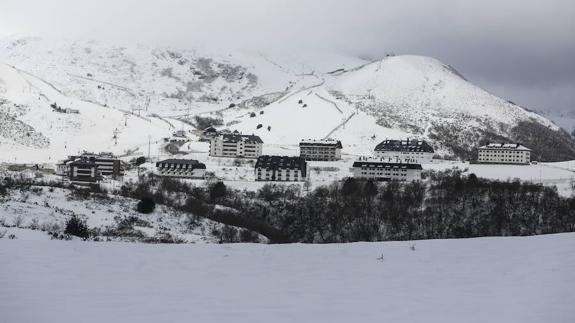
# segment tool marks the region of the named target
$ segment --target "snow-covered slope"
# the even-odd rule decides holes
[[[30,162],[53,161],[82,150],[109,151],[120,154],[148,143],[148,135],[154,142],[170,134],[171,127],[163,121],[155,118],[142,117],[68,96],[47,81],[11,66],[0,64],[0,125],[0,141],[3,151],[0,161],[21,162]],[[50,106],[55,103],[62,109],[76,110],[77,113],[69,113],[57,112]]]
[[[300,139],[330,137],[342,140],[346,154],[369,154],[377,143],[386,138],[415,136],[431,140],[440,155],[455,155],[468,159],[479,142],[487,140],[518,141],[532,148],[534,158],[541,160],[575,159],[575,142],[553,123],[543,117],[490,94],[468,82],[452,68],[432,58],[417,56],[393,56],[372,63],[351,57],[323,53],[288,55],[276,55],[255,51],[228,52],[211,49],[184,50],[140,45],[116,46],[90,41],[59,41],[30,38],[9,38],[0,41],[0,60],[28,73],[27,78],[43,79],[60,91],[64,96],[124,111],[135,111],[150,118],[155,114],[167,117],[191,119],[195,114],[223,119],[224,127],[260,135],[268,146],[278,148],[297,145]],[[12,127],[35,126],[25,122]],[[38,135],[50,139],[43,131],[37,129]],[[37,100],[36,94],[31,92],[29,100]],[[14,87],[12,79],[6,87]],[[57,96],[52,101],[65,99]]]
[[[149,245],[122,243],[101,243],[74,241],[29,241],[0,239],[0,254],[3,260],[0,269],[0,321],[13,323],[34,322],[138,322],[398,322],[440,322],[571,323],[575,314],[575,270],[575,233],[544,236],[470,239],[315,245]]]

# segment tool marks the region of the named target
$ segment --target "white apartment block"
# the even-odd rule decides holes
[[[490,143],[478,148],[478,157],[477,161],[480,163],[507,164],[529,164],[531,159],[531,150],[528,148],[520,144],[510,143]]]
[[[156,163],[157,173],[160,176],[170,177],[187,178],[204,178],[206,171],[206,165],[196,160],[188,159],[168,159]]]
[[[243,135],[237,132],[231,133],[226,133],[215,136],[210,139],[210,156],[217,157],[229,157],[258,158],[262,153],[263,142],[259,136],[251,135]]]
[[[303,158],[299,157],[277,156],[269,156],[265,155],[259,157],[255,166],[255,177],[256,181],[305,181],[307,178],[307,163]]]
[[[375,147],[374,151],[376,157],[388,160],[401,160],[405,161],[408,160],[416,163],[423,164],[432,163],[434,152],[434,148],[424,140],[418,139],[394,140],[386,139]]]
[[[355,178],[366,179],[371,179],[379,181],[402,181],[404,182],[421,180],[421,176],[422,168],[421,164],[400,162],[390,162],[380,158],[360,157],[360,159],[354,162],[352,167],[350,170]]]
[[[302,140],[299,145],[300,151],[300,156],[306,160],[311,161],[335,161],[341,159],[341,155],[342,145],[340,141],[332,139],[326,139],[324,140]]]

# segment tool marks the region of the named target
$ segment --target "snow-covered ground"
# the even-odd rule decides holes
[[[268,245],[246,244],[224,245],[151,245],[70,241],[43,242],[0,239],[0,322],[12,323],[35,322],[125,322],[331,322],[490,322],[521,323],[540,322],[571,323],[575,315],[575,233],[530,237],[494,238],[316,245]]]
[[[11,190],[8,196],[0,199],[0,232],[7,236],[13,234],[16,239],[31,240],[50,240],[49,232],[62,232],[68,219],[74,214],[87,223],[88,228],[104,231],[108,229],[116,229],[121,221],[132,220],[134,230],[143,237],[157,237],[167,233],[183,242],[190,243],[204,243],[217,242],[210,233],[213,228],[217,228],[222,225],[206,219],[189,218],[187,214],[159,204],[152,213],[146,214],[138,213],[135,208],[138,201],[133,199],[110,195],[106,198],[83,198],[75,197],[72,191],[66,189],[42,187],[33,187],[33,189],[24,191],[16,190]],[[116,239],[138,241],[142,239],[133,239],[129,236]],[[103,239],[110,239],[109,235],[103,234]]]
[[[169,118],[201,116],[222,119],[221,127],[259,135],[266,144],[295,145],[302,139],[318,139],[329,137],[341,140],[345,151],[351,154],[368,154],[377,143],[387,138],[421,137],[431,141],[439,155],[450,154],[454,141],[448,134],[456,134],[459,148],[470,150],[489,132],[517,141],[512,129],[522,122],[533,123],[555,131],[558,127],[545,118],[492,95],[467,81],[449,66],[430,57],[407,55],[388,57],[372,62],[335,53],[272,54],[254,51],[223,52],[212,48],[191,50],[151,47],[139,44],[118,46],[90,41],[67,41],[48,39],[10,37],[0,40],[0,99],[8,100],[0,105],[0,114],[6,113],[32,128],[35,132],[14,121],[21,129],[4,134],[0,130],[0,146],[9,153],[9,158],[0,156],[0,161],[21,162],[47,162],[81,150],[109,150],[119,153],[145,147],[149,137],[153,143],[175,130],[157,115]],[[49,106],[54,101],[63,107],[81,110],[79,116],[52,112]],[[42,149],[31,147],[27,133],[44,136],[51,144],[42,143]],[[118,145],[112,138],[116,128],[119,133]],[[16,115],[14,104],[25,114]]]

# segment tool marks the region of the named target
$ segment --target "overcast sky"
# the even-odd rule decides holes
[[[349,0],[137,0],[0,0],[0,35],[26,35],[139,42],[188,48],[201,44],[263,50],[269,49],[290,51],[311,50],[330,50],[374,58],[380,57],[385,53],[429,55],[455,67],[469,80],[493,93],[522,105],[536,109],[575,110],[575,0],[475,0],[397,0],[393,1]]]

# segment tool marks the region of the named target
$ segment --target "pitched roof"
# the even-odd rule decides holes
[[[532,150],[518,143],[489,143],[485,145],[478,148],[480,149],[484,149],[503,150],[521,150],[528,151]]]
[[[322,139],[318,140],[309,139],[305,140],[302,140],[299,144],[300,147],[311,146],[327,146],[331,147],[340,148],[341,150],[342,146],[341,141],[332,139]]]
[[[255,168],[262,168],[274,170],[281,169],[297,169],[301,170],[303,174],[306,174],[306,170],[307,164],[304,158],[300,157],[276,156],[263,155],[259,156],[255,165]]]
[[[240,134],[236,132],[237,133],[225,133],[220,135],[225,142],[230,142],[234,143],[236,142],[243,141],[249,143],[263,143],[263,142],[259,136],[253,135],[246,135]]]
[[[423,152],[434,153],[434,148],[424,140],[415,139],[397,140],[392,140],[386,139],[380,143],[375,147],[375,151],[400,151],[419,152]]]
[[[206,169],[206,168],[205,164],[198,161],[199,160],[187,159],[165,159],[167,160],[163,160],[156,163],[156,167],[160,167],[161,164],[166,164],[171,165],[169,164],[178,165],[189,165],[193,166],[190,168],[195,169]],[[190,167],[185,167],[188,168]]]

